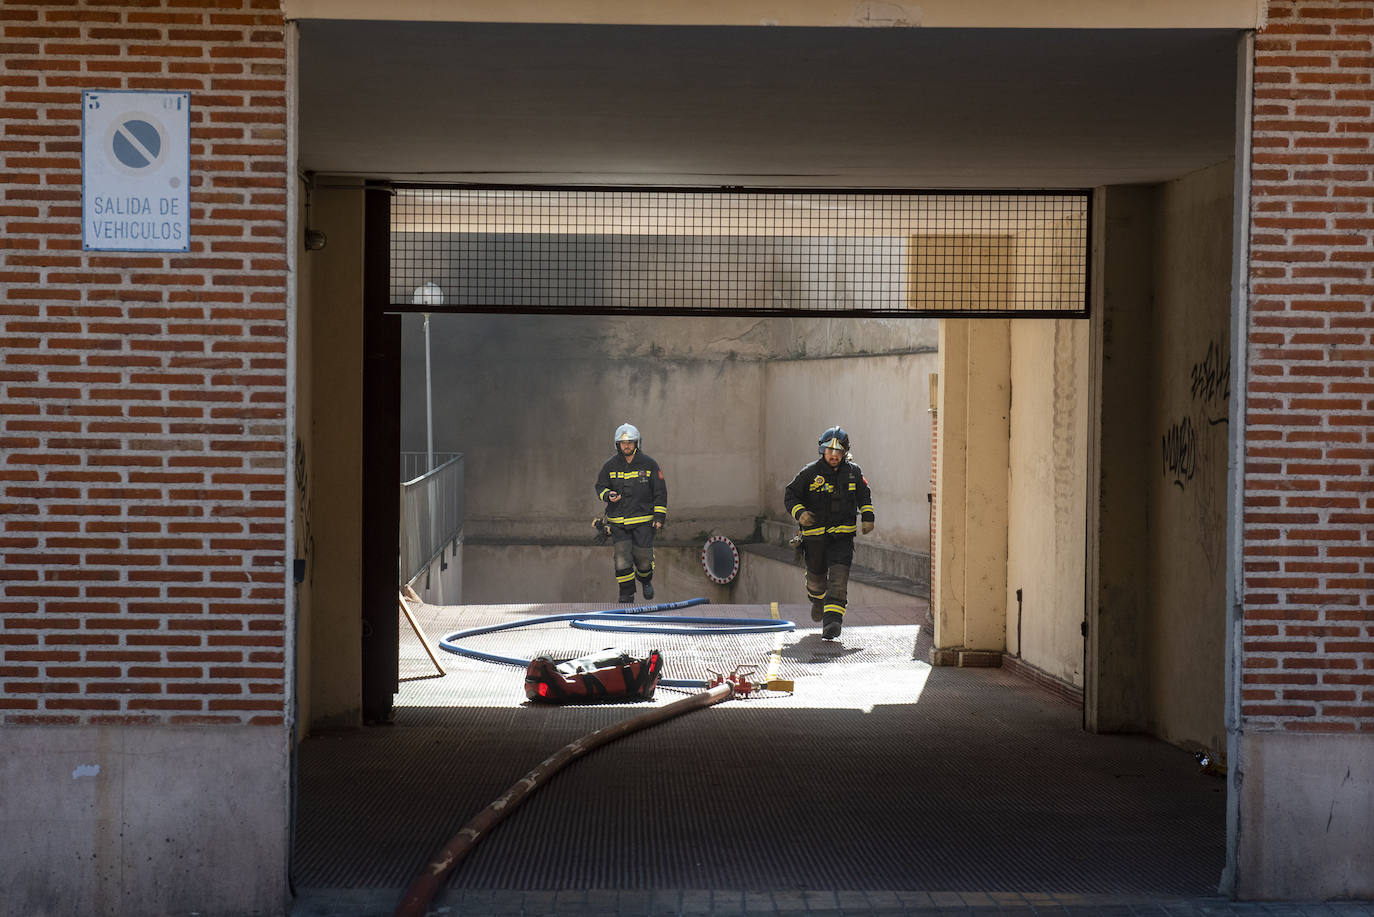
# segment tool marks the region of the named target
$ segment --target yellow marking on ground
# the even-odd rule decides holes
[[[774,690],[790,692],[795,688],[792,680],[784,680],[777,678],[781,665],[781,651],[784,639],[781,631],[775,638],[775,645],[770,655],[768,669],[763,684],[770,690]],[[771,619],[780,620],[779,606],[777,602],[772,602],[770,606]]]

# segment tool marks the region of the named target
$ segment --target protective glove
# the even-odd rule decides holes
[[[816,520],[814,514],[808,510],[804,510],[798,515],[797,519],[802,527],[810,527],[814,525]]]
[[[866,520],[861,523],[861,532],[866,535],[872,532],[874,528],[874,522],[870,520]]]

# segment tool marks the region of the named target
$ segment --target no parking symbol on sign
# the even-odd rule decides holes
[[[88,250],[123,251],[189,251],[189,92],[84,91],[82,149],[83,193],[83,249]]]

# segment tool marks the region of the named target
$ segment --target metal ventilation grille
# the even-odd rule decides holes
[[[1086,315],[1090,192],[957,192],[859,193],[548,189],[398,188],[393,195],[391,222],[391,304],[403,308],[588,313],[642,312],[789,315],[821,313],[878,316],[1044,315],[1060,318]]]

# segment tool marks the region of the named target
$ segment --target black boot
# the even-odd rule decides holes
[[[654,588],[651,581],[645,579],[642,583],[642,590],[644,599],[651,600],[654,598]]]
[[[621,603],[631,603],[635,601],[636,590],[634,572],[632,567],[623,567],[616,566],[615,573],[619,596],[617,600]],[[620,549],[621,543],[618,543],[616,548]]]
[[[822,639],[832,640],[839,637],[842,629],[843,615],[841,612],[827,611],[823,615]]]
[[[820,622],[823,620],[824,608],[824,604],[823,600],[815,600],[813,599],[811,603],[811,619],[815,622]]]

